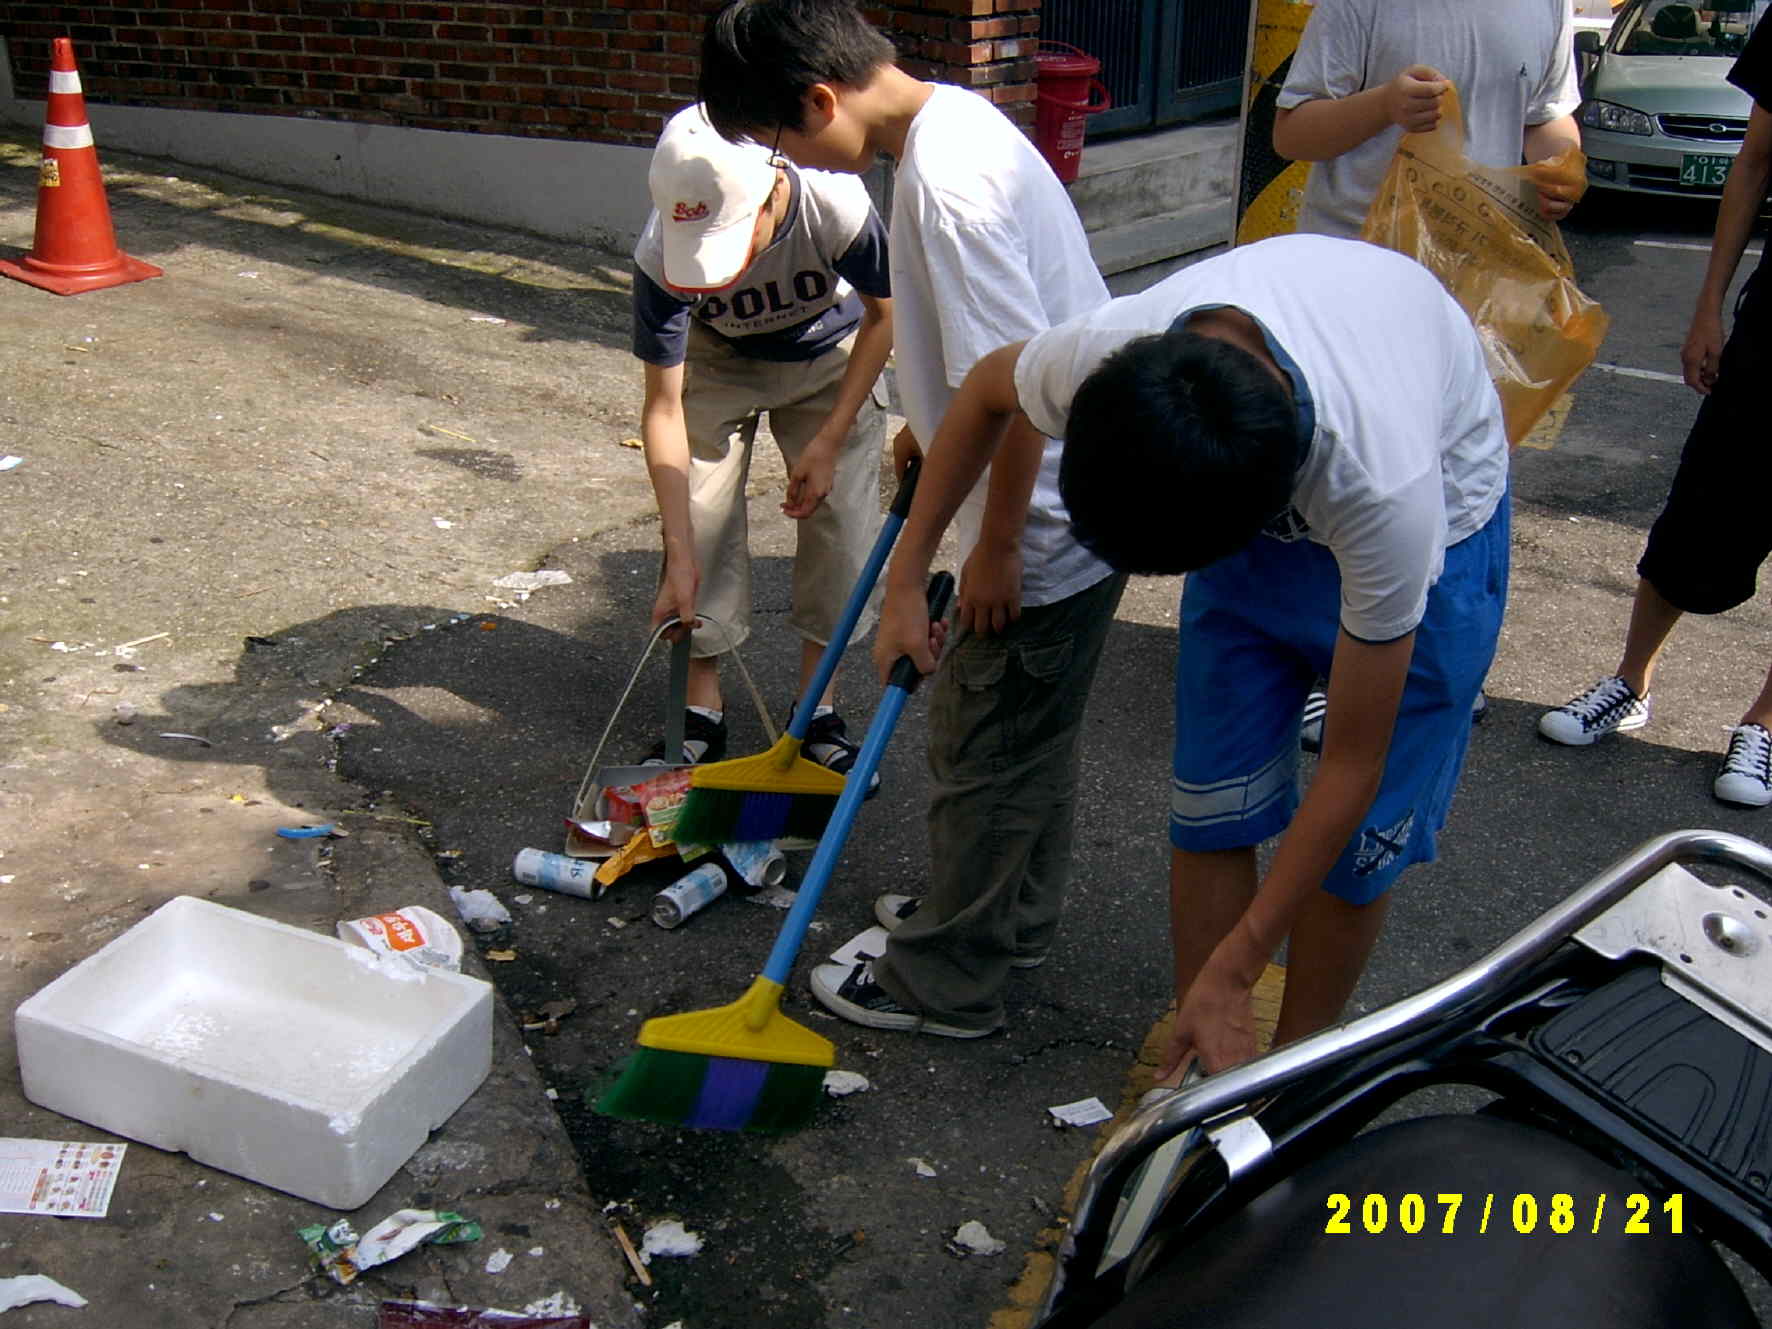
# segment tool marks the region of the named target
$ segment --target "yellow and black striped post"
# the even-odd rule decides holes
[[[1234,244],[1243,244],[1294,231],[1309,164],[1290,162],[1273,152],[1272,137],[1277,98],[1287,77],[1294,52],[1312,8],[1307,0],[1255,0],[1251,10],[1248,76],[1241,123]]]

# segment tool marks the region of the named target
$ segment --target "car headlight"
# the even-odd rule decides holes
[[[1579,117],[1581,125],[1613,132],[1647,136],[1653,134],[1653,125],[1650,116],[1635,109],[1603,101],[1589,101],[1582,106]]]

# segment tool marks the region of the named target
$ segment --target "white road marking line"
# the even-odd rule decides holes
[[[1623,376],[1683,385],[1684,379],[1679,375],[1612,364],[1595,362],[1591,367],[1596,370]]]
[[[1711,246],[1707,243],[1703,244],[1695,243],[1639,239],[1632,242],[1638,246],[1709,253]],[[1758,256],[1762,251],[1759,247],[1749,246],[1744,251],[1744,256]]]

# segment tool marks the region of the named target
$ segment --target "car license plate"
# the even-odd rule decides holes
[[[1703,188],[1720,188],[1724,185],[1734,158],[1728,155],[1698,154],[1684,154],[1680,176],[1680,185]]]

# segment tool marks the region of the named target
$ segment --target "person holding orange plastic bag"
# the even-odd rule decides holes
[[[1569,0],[1434,0],[1317,0],[1278,98],[1272,145],[1280,156],[1311,163],[1297,230],[1357,239],[1404,134],[1432,132],[1440,123],[1447,89],[1456,87],[1467,118],[1466,156],[1480,162],[1503,167],[1545,163],[1535,175],[1541,212],[1552,222],[1566,216],[1585,190],[1585,171],[1561,169],[1579,158],[1580,133],[1574,114],[1580,101],[1574,64],[1573,13]],[[1320,752],[1328,693],[1320,686],[1308,696],[1300,724],[1304,750]],[[1478,692],[1472,722],[1487,714],[1487,696]]]
[[[1467,156],[1498,167],[1553,161],[1580,144],[1575,114],[1580,100],[1574,65],[1572,8],[1568,0],[1413,0],[1317,0],[1277,102],[1273,147],[1281,156],[1314,163],[1305,191],[1298,230],[1356,238],[1403,133],[1432,131],[1438,124],[1447,86],[1456,86],[1467,117]],[[1548,170],[1540,184],[1540,210],[1553,222],[1568,214],[1586,185]]]

